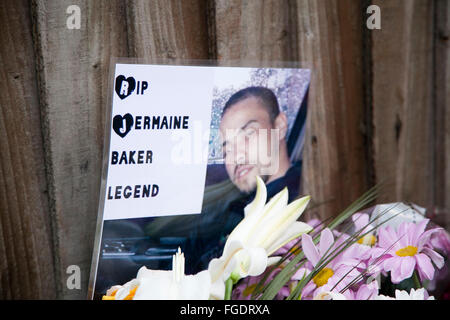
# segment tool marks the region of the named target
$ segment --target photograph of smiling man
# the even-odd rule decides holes
[[[193,270],[200,270],[206,267],[211,259],[220,255],[227,236],[244,217],[244,208],[254,197],[256,186],[256,176],[260,176],[267,185],[268,199],[286,187],[289,189],[289,202],[300,196],[301,174],[302,163],[301,158],[304,138],[310,71],[305,69],[247,69],[248,81],[244,81],[239,87],[233,84],[232,88],[224,86],[215,88],[212,125],[211,137],[210,154],[216,154],[216,159],[210,155],[206,178],[206,185],[202,213],[192,229],[191,238],[195,240],[193,264]],[[230,69],[220,71],[226,79]]]
[[[284,112],[280,111],[277,99],[272,90],[264,87],[248,87],[237,92],[228,100],[223,109],[220,130],[221,136],[226,170],[231,181],[240,191],[248,193],[256,189],[256,176],[260,176],[267,183],[284,176],[290,165],[287,149],[286,135],[287,131],[287,118]]]

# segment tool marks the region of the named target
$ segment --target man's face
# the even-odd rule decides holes
[[[273,159],[271,159],[271,138],[273,125],[268,112],[257,98],[250,97],[231,106],[223,115],[220,127],[220,131],[223,144],[223,153],[227,172],[232,182],[243,192],[251,192],[256,186],[256,176],[259,175],[265,182],[269,177],[266,170],[272,166]]]

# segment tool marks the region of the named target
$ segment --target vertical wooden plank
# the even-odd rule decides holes
[[[313,71],[308,114],[309,118],[305,146],[305,164],[303,174],[305,191],[310,194],[319,206],[318,215],[324,218],[336,215],[369,188],[368,174],[371,163],[366,161],[364,142],[366,132],[364,130],[364,97],[363,83],[364,75],[362,55],[363,40],[361,6],[361,2],[339,1],[297,1],[297,35],[300,61],[307,61],[311,64]]]
[[[181,1],[172,0],[168,1],[163,0],[145,1],[134,0],[127,3],[128,21],[128,40],[130,56],[147,60],[158,59],[158,61],[166,59],[170,60],[177,59],[208,59],[208,38],[207,5],[206,1],[191,0]]]
[[[52,237],[45,176],[45,168],[38,96],[36,83],[35,62],[33,51],[29,5],[27,1],[7,1],[0,6],[0,27],[2,34],[0,41],[0,93],[0,163],[0,299],[51,299],[56,297],[52,245]]]
[[[90,100],[98,111],[90,114],[90,120],[93,127],[95,139],[95,146],[94,148],[96,156],[93,164],[92,172],[98,173],[100,178],[103,143],[108,97],[111,93],[108,90],[108,80],[110,64],[110,59],[119,57],[128,57],[127,35],[126,2],[119,0],[103,0],[99,1],[90,1],[87,8],[88,18],[88,23],[87,30],[88,34],[89,58],[89,87],[88,91]]]
[[[434,65],[435,79],[435,100],[436,106],[435,123],[435,158],[435,204],[440,210],[445,209],[439,214],[443,217],[438,218],[443,225],[450,229],[450,108],[450,47],[449,43],[450,33],[450,3],[447,1],[440,0],[436,1],[435,16],[435,60]]]
[[[399,201],[411,201],[423,206],[432,206],[434,199],[434,171],[433,98],[433,1],[417,0],[400,2],[392,1],[372,1],[381,8],[381,30],[374,30],[372,34],[373,42],[372,50],[373,60],[373,83],[372,87],[373,99],[374,147],[375,169],[377,180],[387,180],[386,193],[378,200],[382,202]]]
[[[73,1],[33,1],[33,15],[35,23],[35,41],[38,60],[38,78],[42,109],[43,129],[47,163],[50,207],[54,223],[56,267],[56,278],[58,289],[58,297],[66,299],[83,299],[87,297],[87,290],[97,214],[101,169],[102,146],[108,70],[111,56],[127,56],[126,23],[124,5],[122,1],[78,1],[77,4],[81,10],[81,29],[68,29],[66,23],[68,16],[66,9]],[[66,270],[69,265],[78,265],[81,270],[81,290],[69,290],[66,285]]]
[[[295,38],[296,26],[293,20],[296,16],[291,14],[295,7],[290,6],[290,1],[263,0],[265,1],[216,0],[215,4],[217,56],[219,60],[227,61],[232,60],[244,60],[257,62],[264,61],[296,61],[298,54],[295,47],[296,43]]]

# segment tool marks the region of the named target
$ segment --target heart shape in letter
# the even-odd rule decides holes
[[[128,113],[123,116],[119,115],[114,116],[113,121],[113,129],[119,136],[123,138],[130,132],[134,122],[133,118],[131,114]]]
[[[120,75],[116,77],[115,90],[117,94],[122,100],[129,96],[134,90],[136,86],[136,82],[134,78],[132,77],[125,78],[125,76],[121,75]]]

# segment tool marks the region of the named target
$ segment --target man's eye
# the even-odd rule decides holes
[[[252,134],[256,133],[256,130],[254,129],[249,129],[247,130],[246,131],[246,135],[249,136],[254,135]]]

